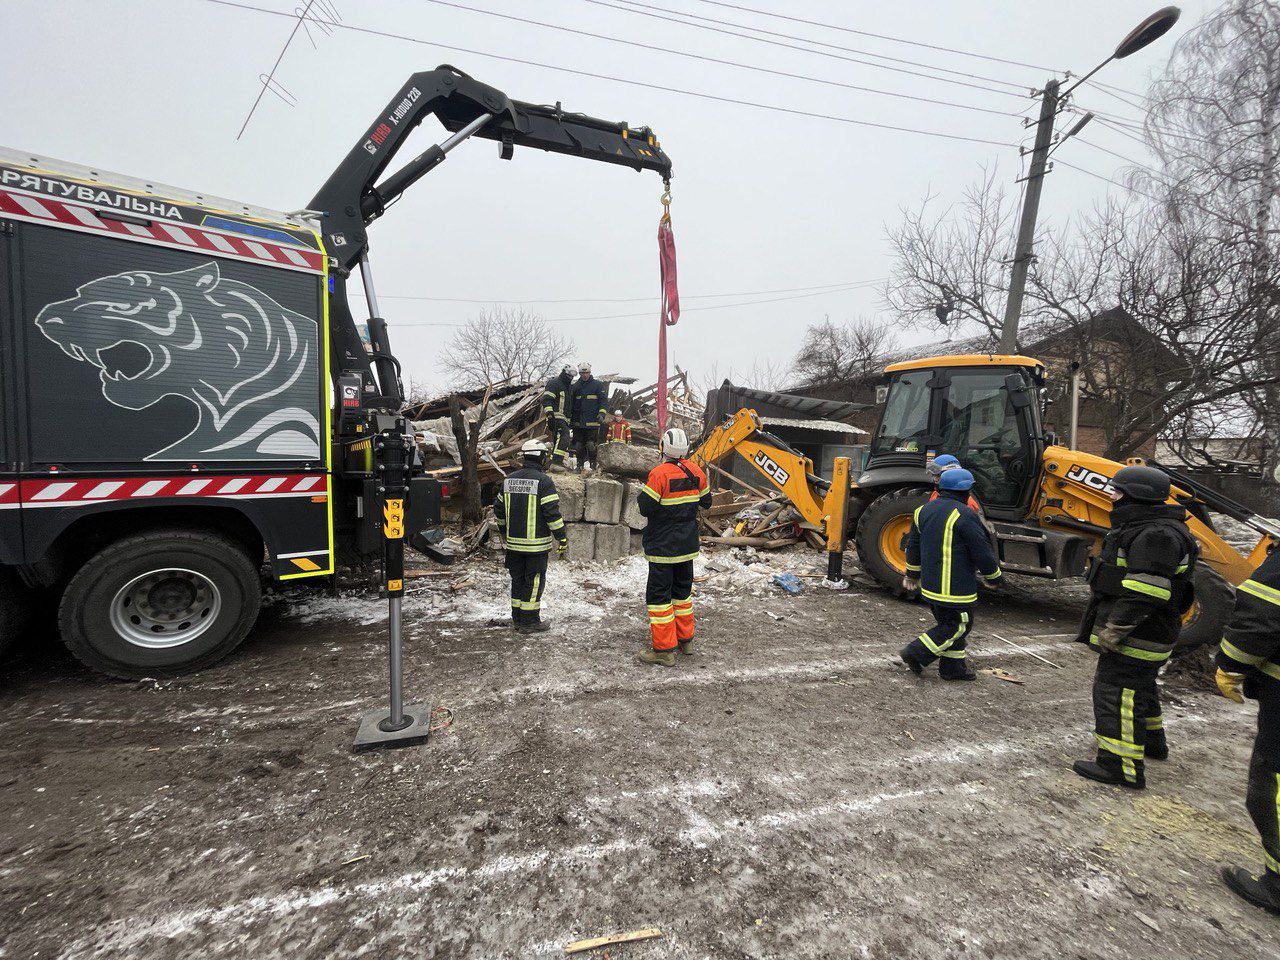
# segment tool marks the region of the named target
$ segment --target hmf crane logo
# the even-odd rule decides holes
[[[790,478],[790,473],[765,453],[757,450],[753,458],[754,464],[776,483],[781,486],[785,484]]]

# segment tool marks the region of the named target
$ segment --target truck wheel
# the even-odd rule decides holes
[[[887,493],[874,500],[862,513],[857,524],[855,540],[859,558],[865,570],[898,597],[905,597],[908,593],[901,588],[901,581],[906,571],[906,542],[915,510],[929,501],[931,491],[920,488],[906,488]]]
[[[118,678],[173,676],[199,670],[220,660],[238,646],[255,622],[262,601],[258,570],[242,548],[220,535],[200,530],[153,531],[116,541],[90,558],[75,574],[64,591],[59,608],[59,623],[63,640],[74,655],[91,669]]]
[[[1175,655],[1183,654],[1207,644],[1218,644],[1222,639],[1223,631],[1230,619],[1234,605],[1234,592],[1229,584],[1208,564],[1198,562],[1193,577],[1195,601],[1183,619],[1183,624],[1175,649]]]
[[[20,638],[30,622],[33,609],[32,596],[11,570],[0,570],[0,654],[7,652]]]

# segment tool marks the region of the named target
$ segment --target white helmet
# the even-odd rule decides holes
[[[615,409],[612,415],[620,417],[624,415],[622,409]]]
[[[689,442],[685,431],[679,428],[670,428],[663,435],[661,445],[661,452],[663,456],[672,459],[683,458],[689,453]]]
[[[574,368],[572,364],[567,362],[562,366],[561,374],[563,375],[568,374],[571,378],[574,373]]]
[[[531,439],[524,442],[519,450],[524,458],[539,458],[545,455],[548,451],[548,447],[543,441],[536,439]]]
[[[592,369],[591,364],[583,359],[578,365],[578,373],[591,373]]]

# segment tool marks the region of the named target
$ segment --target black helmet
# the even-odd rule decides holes
[[[1153,467],[1142,465],[1126,466],[1119,471],[1111,481],[1111,485],[1122,494],[1136,501],[1148,503],[1163,503],[1170,497],[1171,483],[1170,478],[1162,471]]]

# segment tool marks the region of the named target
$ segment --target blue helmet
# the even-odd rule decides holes
[[[962,468],[954,468],[943,471],[938,482],[938,489],[948,491],[969,491],[974,485],[975,481],[973,475],[969,470]]]
[[[938,467],[961,466],[960,462],[955,456],[948,454],[943,454],[933,458],[933,464]]]

